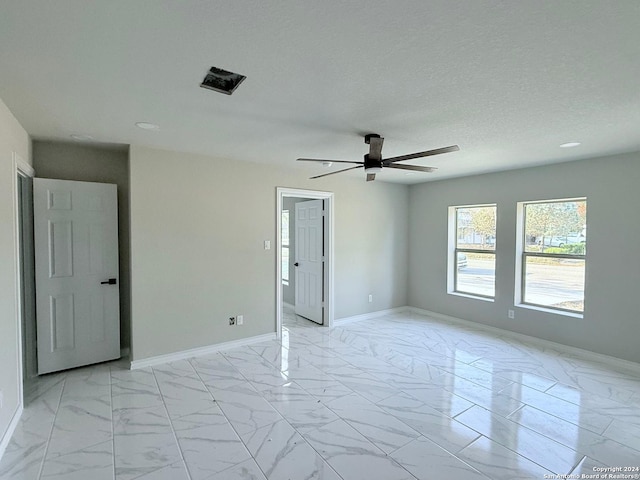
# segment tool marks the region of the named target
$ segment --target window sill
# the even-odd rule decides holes
[[[584,318],[584,314],[576,312],[572,312],[543,307],[534,305],[524,304],[523,303],[515,305],[516,307],[547,313],[563,316],[580,319]]]
[[[448,294],[465,298],[473,299],[493,303],[494,303],[496,299],[487,297],[473,295],[473,294],[464,293],[460,292],[451,291],[446,293],[448,293]]]

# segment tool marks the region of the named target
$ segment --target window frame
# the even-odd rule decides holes
[[[486,295],[474,292],[470,292],[458,289],[458,253],[473,253],[494,255],[494,271],[497,264],[497,203],[490,204],[455,205],[449,207],[450,219],[450,246],[450,259],[449,277],[451,280],[448,286],[448,293],[456,295],[488,301],[495,301],[496,295],[496,285],[497,273],[494,273],[494,281],[493,295]],[[485,208],[490,207],[495,208],[496,216],[496,231],[493,236],[493,249],[489,250],[485,249],[461,248],[458,247],[458,227],[459,209]]]
[[[518,208],[519,220],[517,223],[520,235],[518,235],[519,243],[517,250],[519,258],[517,262],[518,267],[516,274],[520,278],[515,281],[520,284],[517,292],[516,305],[552,313],[565,314],[572,316],[583,317],[584,313],[584,306],[582,311],[540,304],[528,301],[525,301],[526,293],[526,269],[528,257],[549,258],[576,260],[580,260],[584,261],[585,275],[585,283],[583,289],[583,298],[586,297],[586,270],[587,266],[586,243],[585,246],[585,254],[570,254],[535,252],[526,252],[526,209],[527,205],[536,204],[566,203],[577,202],[587,202],[587,196],[579,197],[559,199],[526,201],[518,202]]]

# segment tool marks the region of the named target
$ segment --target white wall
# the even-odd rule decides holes
[[[19,383],[22,379],[18,371],[19,359],[18,342],[17,294],[16,275],[17,246],[14,240],[16,235],[15,206],[16,175],[13,163],[13,152],[17,153],[25,163],[31,164],[29,136],[0,99],[0,226],[0,276],[0,388],[4,396],[4,404],[0,411],[0,441],[3,437],[19,405]]]
[[[132,351],[134,360],[274,332],[276,328],[276,250],[263,251],[263,240],[276,242],[276,187],[316,189],[335,192],[335,313],[337,318],[406,305],[408,228],[407,219],[408,187],[341,176],[309,181],[304,173],[244,162],[226,161],[204,156],[131,146],[130,152],[132,295]],[[228,316],[244,314],[244,326],[228,327]],[[375,300],[368,304],[369,293]]]
[[[640,152],[597,159],[433,182],[410,187],[410,222],[409,304],[413,306],[633,361],[640,362],[640,322],[638,296],[640,281],[640,256],[637,252],[640,239]],[[516,202],[520,201],[565,198],[587,196],[588,238],[584,318],[577,318],[516,307],[514,320],[507,319],[507,309],[513,308],[515,283]],[[494,303],[447,294],[447,207],[453,205],[481,204],[497,203],[497,227],[496,298]]]

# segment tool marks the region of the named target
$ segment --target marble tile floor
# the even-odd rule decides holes
[[[285,325],[281,339],[133,371],[123,362],[114,362],[43,376],[27,390],[28,404],[0,464],[0,479],[234,480],[239,479],[298,480],[307,479],[353,480],[436,479],[544,479],[556,474],[593,474],[597,468],[640,466],[640,368],[616,366],[556,350],[407,312],[330,328]]]
[[[285,305],[282,310],[282,322],[283,326],[288,327],[298,327],[311,328],[322,327],[319,324],[303,317],[295,314],[294,310],[289,306]]]

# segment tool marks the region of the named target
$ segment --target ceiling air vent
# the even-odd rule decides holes
[[[213,90],[224,94],[231,95],[241,83],[245,80],[246,76],[220,69],[212,66],[209,70],[200,86],[204,88]]]

